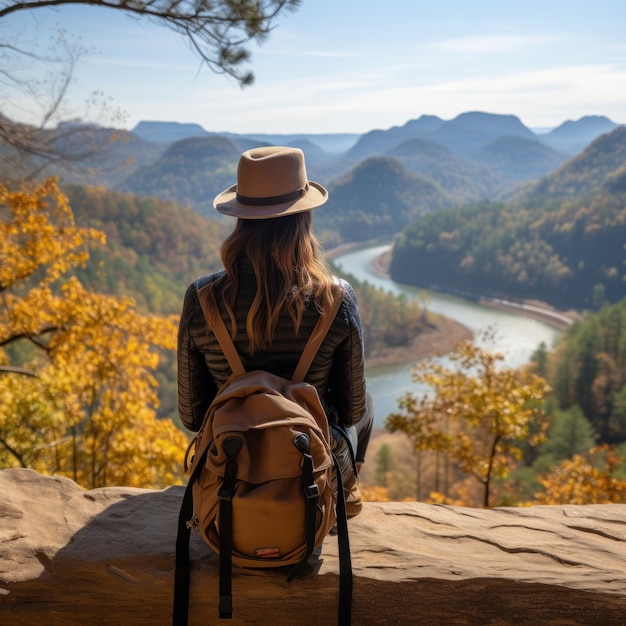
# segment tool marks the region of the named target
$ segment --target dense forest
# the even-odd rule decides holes
[[[561,498],[577,489],[597,490],[596,497],[601,498],[601,482],[613,482],[614,486],[623,485],[626,478],[626,298],[618,303],[608,306],[576,323],[562,336],[553,350],[549,351],[545,345],[539,346],[532,359],[530,369],[545,377],[552,390],[546,401],[546,410],[550,417],[550,424],[546,441],[537,448],[527,447],[523,459],[508,481],[501,485],[500,492],[503,502],[517,503],[536,498],[547,503],[554,501],[554,492],[558,486],[562,491]],[[588,485],[570,486],[558,472],[567,467],[572,477],[584,463],[588,469],[577,477],[582,482],[589,481]],[[552,482],[545,479],[550,473],[553,477]]]
[[[542,299],[557,306],[583,309],[596,308],[618,301],[626,295],[626,272],[624,243],[626,239],[626,166],[624,162],[626,146],[626,129],[620,128],[597,140],[579,156],[545,179],[529,187],[510,202],[485,202],[426,215],[406,228],[395,242],[390,272],[395,280],[479,294]]]
[[[577,406],[595,431],[598,441],[613,444],[622,444],[626,442],[626,297],[618,303],[608,306],[576,323],[565,333],[555,350],[546,361],[537,354],[534,359],[551,384],[561,409],[567,410]]]
[[[315,212],[315,227],[324,241],[331,245],[347,241],[364,241],[374,238],[393,235],[418,216],[450,204],[449,200],[441,188],[432,180],[408,171],[395,158],[371,157],[362,162],[347,175],[329,185],[329,201]]]
[[[245,145],[239,144],[224,137],[191,137],[172,144],[159,160],[134,172],[119,187],[120,191],[146,196],[158,197],[191,207],[201,214],[213,214],[212,200],[218,191],[229,186],[236,177],[236,163],[242,151],[253,146],[249,142]]]
[[[229,222],[207,220],[186,207],[159,199],[71,185],[64,188],[77,222],[100,230],[106,234],[106,245],[92,244],[90,248],[90,263],[83,269],[76,270],[81,279],[94,290],[119,295],[131,295],[139,306],[153,313],[167,314],[178,313],[186,287],[195,278],[220,267],[219,249],[222,241],[232,226]]]

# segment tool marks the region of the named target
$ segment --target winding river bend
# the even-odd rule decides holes
[[[389,245],[380,245],[349,252],[334,259],[334,263],[357,278],[397,294],[404,293],[410,299],[419,300],[418,294],[425,292],[429,298],[428,309],[460,322],[475,333],[490,327],[496,331],[496,349],[504,354],[506,365],[516,367],[528,362],[533,352],[542,341],[551,346],[562,332],[545,323],[511,312],[497,309],[449,295],[404,285],[380,276],[373,271],[371,264],[374,259],[389,249]],[[397,399],[409,390],[418,391],[416,384],[411,381],[410,365],[403,364],[368,369],[366,373],[368,388],[375,400],[375,426],[382,427],[388,414],[397,410]]]

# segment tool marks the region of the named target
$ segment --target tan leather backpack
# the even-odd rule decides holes
[[[328,422],[315,388],[303,380],[341,304],[343,292],[336,296],[334,308],[318,320],[291,380],[263,371],[246,372],[219,311],[200,297],[205,316],[232,370],[232,375],[220,389],[209,408],[200,431],[190,446],[194,453],[186,469],[191,473],[179,520],[174,611],[174,625],[187,624],[189,573],[188,543],[190,530],[197,531],[220,558],[219,616],[226,619],[232,616],[232,563],[245,567],[263,568],[293,565],[287,581],[292,580],[337,522],[341,563],[340,584],[340,624],[349,624],[352,579],[344,499],[340,473],[333,458]],[[333,490],[333,475],[340,482]]]

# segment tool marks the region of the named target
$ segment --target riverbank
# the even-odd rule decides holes
[[[458,343],[464,341],[472,339],[473,335],[469,329],[460,323],[440,315],[428,312],[431,325],[426,331],[417,335],[411,345],[407,346],[383,348],[377,351],[365,360],[366,370],[384,366],[414,363],[425,358],[447,354],[453,351]]]
[[[576,321],[584,317],[583,313],[573,310],[561,311],[544,302],[529,300],[520,302],[501,298],[495,298],[484,296],[478,296],[473,299],[481,304],[502,310],[515,312],[520,315],[540,321],[560,331],[565,331]],[[372,269],[379,275],[385,278],[390,278],[389,268],[391,256],[389,251],[372,260]]]
[[[357,248],[366,247],[388,242],[388,238],[382,239],[384,240],[375,239],[367,241],[344,243],[324,251],[324,256],[327,261],[331,261],[337,257],[347,253]]]
[[[367,358],[365,364],[367,369],[393,365],[401,365],[416,362],[425,358],[446,354],[452,351],[459,342],[472,339],[473,334],[465,325],[453,320],[429,311],[428,316],[430,325],[428,329],[416,336],[411,345],[396,347],[387,347],[376,351]],[[358,247],[379,244],[378,239],[368,242],[346,243],[331,249],[325,252],[325,258],[329,261]],[[376,265],[375,271],[384,275],[382,268]]]

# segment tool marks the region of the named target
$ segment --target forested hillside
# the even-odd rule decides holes
[[[328,247],[346,241],[364,241],[378,237],[391,236],[398,232],[414,219],[423,214],[451,204],[444,191],[432,180],[410,173],[394,158],[372,157],[364,161],[345,177],[329,185],[329,201],[315,212],[315,227]]]
[[[562,409],[570,409],[577,406],[593,427],[599,441],[614,444],[626,443],[626,299],[587,316],[584,320],[574,324],[561,339],[556,349],[549,359],[545,372]]]
[[[560,138],[570,146],[615,125],[609,120],[583,118],[544,136],[534,133],[515,116],[469,111],[449,120],[427,115],[386,130],[374,130],[361,136],[302,135],[215,134],[195,125],[154,122],[140,123],[133,132],[85,127],[59,136],[72,138],[72,168],[56,167],[48,171],[59,174],[63,183],[102,184],[109,189],[176,202],[214,219],[221,217],[211,208],[214,196],[235,181],[238,158],[243,151],[262,144],[285,144],[303,148],[309,177],[330,189],[330,204],[318,212],[317,226],[328,245],[396,234],[418,215],[451,206],[511,195],[514,187],[551,172],[567,159],[568,155],[553,148],[550,140]],[[355,142],[347,151],[337,149]]]
[[[256,144],[252,142],[237,142],[221,136],[187,138],[172,144],[159,160],[136,171],[118,187],[121,191],[173,201],[192,208],[203,215],[213,215],[212,202],[215,195],[232,184],[236,177],[237,162],[241,153]]]
[[[104,294],[125,295],[132,297],[140,311],[161,314],[179,314],[185,290],[194,278],[221,268],[219,253],[221,242],[231,228],[227,222],[207,220],[190,209],[164,200],[77,186],[67,186],[64,190],[69,199],[77,224],[96,228],[106,234],[106,245],[92,243],[89,248],[90,260],[85,268],[77,268],[75,272],[87,289]],[[158,382],[159,405],[157,413],[160,417],[170,417],[176,414],[176,365],[174,352],[162,350],[156,375]]]
[[[78,224],[97,228],[107,235],[106,247],[93,244],[90,250],[91,260],[87,268],[77,270],[84,283],[95,290],[118,295],[131,295],[142,309],[161,314],[179,313],[183,295],[188,284],[198,276],[218,269],[221,265],[219,254],[221,242],[231,228],[226,221],[209,221],[188,208],[163,200],[71,185],[64,188]]]
[[[415,284],[430,285],[467,292],[522,298],[539,298],[561,307],[594,308],[619,300],[626,295],[626,129],[618,128],[612,133],[597,140],[586,150],[559,170],[528,189],[519,199],[506,203],[486,202],[427,215],[410,225],[395,242],[391,266],[393,279]]]
[[[536,183],[529,184],[520,198],[524,199],[538,199],[558,197],[576,197],[582,194],[587,195],[603,191],[614,192],[626,191],[626,126],[622,126],[607,134],[601,136],[590,144],[585,150],[562,166]]]
[[[489,168],[458,156],[439,143],[426,139],[416,138],[403,142],[383,154],[396,159],[409,171],[431,179],[438,184],[455,204],[461,204],[495,196],[503,189],[502,181]]]

